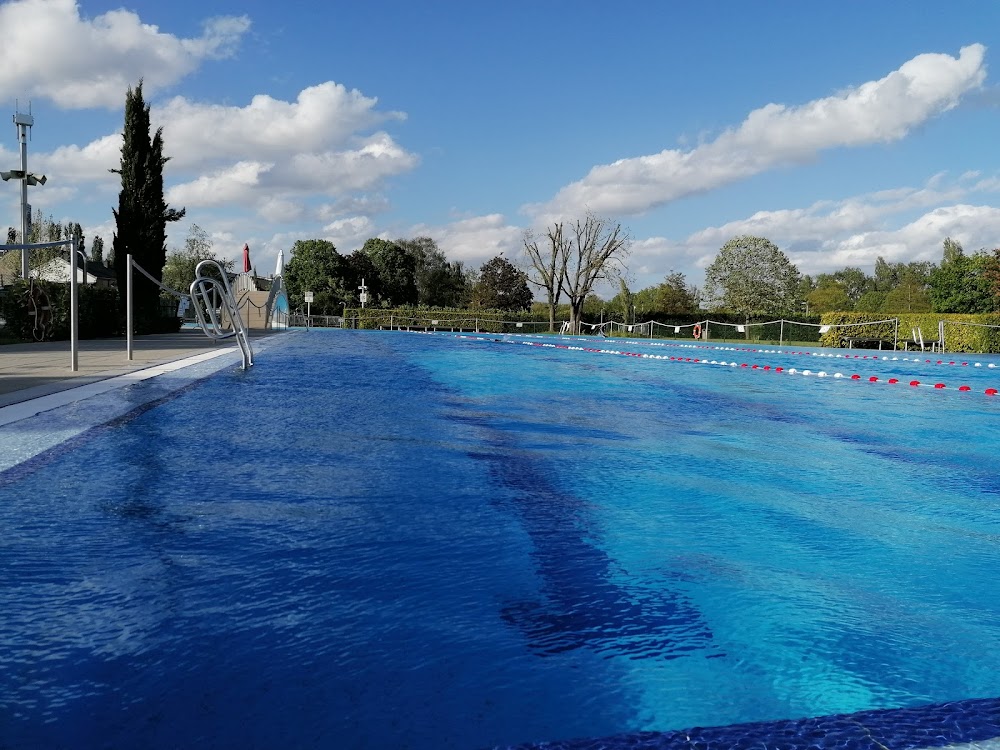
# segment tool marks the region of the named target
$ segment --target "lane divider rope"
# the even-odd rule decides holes
[[[721,366],[758,371],[825,378],[843,379],[893,385],[903,382],[898,377],[881,378],[874,376],[863,377],[859,374],[846,375],[840,372],[813,371],[809,369],[800,369],[750,363],[742,363],[703,359],[695,357],[681,357],[608,349],[531,341],[521,341],[463,334],[443,334],[430,332],[414,331],[431,335],[450,335],[456,338],[493,343],[519,344],[542,348],[550,348],[574,351],[685,363]],[[931,383],[913,379],[908,381],[909,387],[925,387],[937,390],[950,390],[962,392],[971,392],[972,388],[967,385],[949,388],[946,384],[938,382]],[[990,387],[983,391],[984,395],[993,396],[998,395],[998,389]]]

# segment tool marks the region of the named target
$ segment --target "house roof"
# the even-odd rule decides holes
[[[20,277],[21,265],[21,250],[6,250],[0,249],[0,275],[3,279],[4,284],[9,283]],[[86,273],[96,279],[107,279],[112,281],[116,280],[115,271],[100,263],[86,260]],[[82,265],[81,259],[77,258],[77,268]],[[67,259],[63,256],[62,263],[68,263]],[[60,260],[56,258],[53,262]]]

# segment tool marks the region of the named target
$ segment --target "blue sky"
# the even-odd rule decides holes
[[[499,252],[517,261],[525,232],[593,212],[623,222],[633,239],[629,268],[635,290],[657,283],[672,269],[700,285],[705,267],[728,238],[746,233],[768,236],[807,274],[855,265],[870,272],[876,260],[939,260],[944,237],[958,238],[969,251],[1000,246],[1000,150],[997,145],[1000,92],[990,66],[1000,52],[1000,3],[609,2],[514,0],[500,4],[442,2],[138,2],[127,5],[63,0],[0,1],[6,58],[0,74],[0,100],[13,116],[16,99],[35,114],[28,169],[49,176],[48,185],[29,189],[32,206],[111,241],[118,183],[107,170],[118,165],[125,88],[143,78],[154,123],[165,127],[168,201],[187,210],[187,219],[169,227],[169,247],[181,247],[192,222],[211,233],[216,252],[236,259],[247,242],[256,267],[266,273],[296,239],[327,238],[347,254],[371,237],[433,236],[449,256],[476,268]],[[0,183],[0,223],[17,224],[18,187]],[[12,122],[0,137],[0,167],[18,167],[16,132]]]

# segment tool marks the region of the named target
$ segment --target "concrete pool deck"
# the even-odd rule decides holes
[[[237,350],[234,340],[213,341],[198,329],[184,329],[177,333],[136,336],[133,342],[133,360],[127,360],[125,338],[85,340],[79,343],[77,372],[72,372],[69,341],[58,341],[4,345],[0,346],[0,408],[124,375],[165,365],[199,355],[221,354]],[[284,331],[251,331],[251,341]]]

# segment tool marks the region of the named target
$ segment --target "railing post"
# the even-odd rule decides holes
[[[127,268],[126,311],[126,320],[127,360],[132,362],[133,358],[133,262],[132,255],[130,252],[126,257]]]
[[[78,348],[79,330],[78,311],[79,307],[78,298],[78,289],[76,269],[77,259],[77,237],[72,235],[70,245],[70,265],[71,271],[70,294],[70,331],[71,353],[71,372],[78,372]]]

